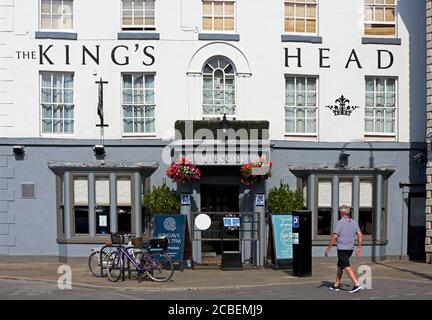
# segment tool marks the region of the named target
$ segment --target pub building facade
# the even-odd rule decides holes
[[[321,257],[337,220],[339,204],[349,204],[365,235],[363,255],[375,259],[424,259],[426,176],[425,3],[420,0],[355,0],[334,2],[330,0],[278,0],[266,2],[255,0],[209,0],[179,1],[157,0],[3,0],[0,5],[0,255],[39,255],[86,256],[91,248],[105,241],[107,232],[144,233],[147,220],[142,208],[142,193],[164,183],[191,200],[182,204],[181,213],[187,215],[189,232],[192,236],[193,260],[198,263],[217,262],[222,249],[218,245],[197,241],[194,219],[199,212],[225,212],[248,220],[249,232],[233,250],[241,250],[244,264],[264,265],[267,261],[268,235],[268,215],[261,201],[273,187],[284,183],[303,192],[306,207],[312,212],[313,257]],[[200,180],[185,184],[172,183],[165,173],[168,166],[182,151],[172,147],[179,129],[189,121],[199,127],[206,123],[228,129],[247,123],[249,135],[255,129],[269,133],[257,150],[273,162],[272,176],[250,187],[240,182],[239,167],[246,159],[205,153]],[[213,225],[208,233],[221,233],[222,225]],[[97,109],[103,86],[103,108]],[[183,144],[196,150],[196,140]],[[253,153],[248,145],[246,154]]]

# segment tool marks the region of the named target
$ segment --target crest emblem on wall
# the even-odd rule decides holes
[[[356,106],[351,106],[350,104],[350,100],[344,97],[344,95],[341,95],[341,97],[335,100],[335,105],[331,105],[325,106],[328,108],[333,111],[334,115],[337,116],[341,115],[346,116],[350,116],[353,111],[358,108],[360,107]]]

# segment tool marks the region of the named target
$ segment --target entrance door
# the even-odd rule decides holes
[[[426,233],[425,202],[425,194],[412,194],[409,198],[409,217],[408,240],[408,254],[410,260],[418,260],[425,261],[425,239]]]
[[[201,232],[201,238],[205,238],[210,240],[202,241],[201,248],[202,263],[209,265],[219,265],[221,262],[221,255],[223,251],[239,251],[239,233],[238,229],[232,230],[225,228],[223,222],[224,214],[210,214],[213,212],[217,213],[225,212],[230,213],[239,211],[239,187],[231,185],[201,185],[201,186],[201,212],[207,212],[211,219],[212,223],[209,229]]]

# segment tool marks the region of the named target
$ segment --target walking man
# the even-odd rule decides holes
[[[339,291],[340,282],[344,271],[346,272],[348,276],[354,284],[353,288],[348,292],[353,293],[359,291],[361,288],[357,279],[350,265],[349,259],[354,251],[355,245],[355,236],[357,235],[358,239],[358,243],[356,251],[356,255],[360,257],[362,240],[363,236],[360,230],[357,222],[350,217],[351,208],[345,205],[342,205],[339,210],[341,218],[337,223],[335,230],[332,236],[328,247],[325,252],[325,256],[327,256],[335,242],[337,242],[337,254],[338,258],[337,267],[337,274],[335,283],[330,286],[329,289],[335,291]]]

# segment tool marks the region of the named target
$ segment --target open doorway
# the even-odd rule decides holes
[[[206,231],[202,231],[201,237],[209,240],[202,241],[201,254],[202,264],[207,265],[220,265],[223,251],[238,251],[240,241],[239,230],[235,228],[231,229],[224,227],[223,218],[224,214],[211,214],[212,212],[216,213],[226,212],[231,213],[235,216],[235,212],[239,211],[239,185],[224,185],[202,184],[200,192],[201,194],[201,212],[206,212],[210,217],[212,221],[210,228]]]
[[[408,242],[408,255],[410,260],[423,261],[426,259],[425,250],[426,224],[425,207],[426,199],[424,194],[409,194],[409,211]]]

